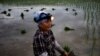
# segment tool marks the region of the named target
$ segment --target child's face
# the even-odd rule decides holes
[[[51,19],[47,19],[49,20],[45,20],[41,22],[40,27],[41,29],[46,31],[50,29],[52,27],[52,23]]]

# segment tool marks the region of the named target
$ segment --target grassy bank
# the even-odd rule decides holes
[[[99,3],[100,1],[100,0],[0,0],[1,5],[2,4],[6,4],[13,5],[11,4],[16,5],[38,5],[36,4],[40,5],[38,4],[49,5],[59,5],[72,4],[82,3],[87,2],[94,2]]]

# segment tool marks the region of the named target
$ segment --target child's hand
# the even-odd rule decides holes
[[[66,52],[65,51],[64,56],[68,56],[68,53]]]

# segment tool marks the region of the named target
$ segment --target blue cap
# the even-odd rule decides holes
[[[37,24],[38,23],[45,19],[51,19],[52,15],[49,13],[47,13],[43,11],[37,11],[39,12],[35,12],[34,15],[34,20]]]

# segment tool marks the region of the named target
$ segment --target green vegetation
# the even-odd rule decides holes
[[[63,48],[68,54],[68,56],[76,56],[72,50],[71,50],[69,46],[64,46]]]
[[[100,2],[100,0],[0,0],[0,3],[3,4],[9,4],[22,5],[38,5],[36,4],[40,5],[39,4],[52,5],[60,5],[71,4],[75,4],[87,2],[98,2],[96,3]]]
[[[75,30],[68,27],[65,27],[64,30],[66,31],[68,31]]]
[[[66,52],[70,52],[70,48],[68,46],[64,46],[63,48]]]

